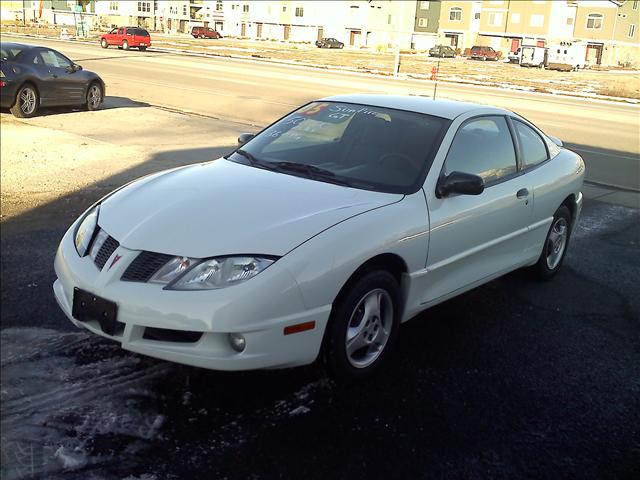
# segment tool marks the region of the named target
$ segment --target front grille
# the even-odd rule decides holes
[[[146,327],[143,336],[144,339],[150,340],[183,343],[196,343],[202,336],[204,332],[190,331],[185,331],[150,327]]]
[[[108,235],[104,242],[100,248],[94,259],[95,265],[101,270],[115,250],[119,247],[119,242],[112,237]]]
[[[146,282],[164,265],[174,257],[169,255],[151,252],[143,251],[133,260],[120,279],[124,281],[142,282]]]

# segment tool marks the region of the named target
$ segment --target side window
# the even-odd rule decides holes
[[[484,179],[486,186],[516,172],[517,170],[515,150],[509,129],[505,119],[500,116],[489,116],[471,120],[463,125],[457,132],[447,155],[445,163],[445,174],[456,171],[478,175]]]
[[[118,34],[119,35],[123,35],[124,33],[124,28],[119,28],[117,32]]]
[[[538,164],[548,159],[547,149],[546,148],[543,140],[534,130],[522,122],[515,120],[513,123],[521,146],[523,162],[526,167]]]
[[[116,28],[112,29],[109,33],[110,34],[116,34],[118,33],[118,29]]]
[[[49,67],[62,68],[66,68],[71,66],[72,64],[71,62],[61,55],[51,50],[43,50],[40,54],[45,64]]]

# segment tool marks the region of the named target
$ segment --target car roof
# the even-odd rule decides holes
[[[468,102],[440,99],[434,100],[429,97],[409,95],[359,94],[346,94],[327,97],[320,100],[325,101],[331,101],[360,104],[415,112],[444,118],[452,120],[458,116],[465,113],[476,111],[480,113],[489,113],[502,114],[509,113],[507,110],[492,106]]]
[[[34,45],[33,45],[17,43],[13,42],[6,42],[2,41],[4,42],[0,42],[0,46],[7,48],[18,48],[26,50],[38,47]]]

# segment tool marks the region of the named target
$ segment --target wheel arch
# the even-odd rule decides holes
[[[569,194],[563,201],[560,206],[565,206],[568,208],[571,215],[571,225],[573,228],[573,223],[575,222],[577,205],[576,207],[576,199],[575,194]]]

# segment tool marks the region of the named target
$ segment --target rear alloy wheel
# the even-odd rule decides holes
[[[102,39],[101,42],[101,47],[105,49],[109,46],[107,41],[105,40],[107,39]]]
[[[125,39],[122,43],[122,49],[125,50],[129,50],[129,45],[127,41]]]
[[[98,83],[94,82],[89,87],[86,98],[86,109],[90,111],[94,111],[100,108],[103,98],[103,94],[101,86]]]
[[[555,275],[562,265],[567,249],[570,236],[571,220],[571,214],[568,208],[563,204],[555,213],[553,219],[552,224],[547,235],[541,255],[533,270],[536,277],[543,280],[548,279]]]
[[[400,320],[400,291],[396,279],[386,270],[369,270],[357,279],[346,294],[335,303],[325,337],[324,358],[330,373],[341,380],[356,380],[368,377],[378,370],[388,357],[397,336]]]
[[[11,113],[18,118],[29,118],[34,116],[37,110],[39,101],[37,92],[33,86],[28,84],[21,87],[18,92],[15,103],[10,109]]]

